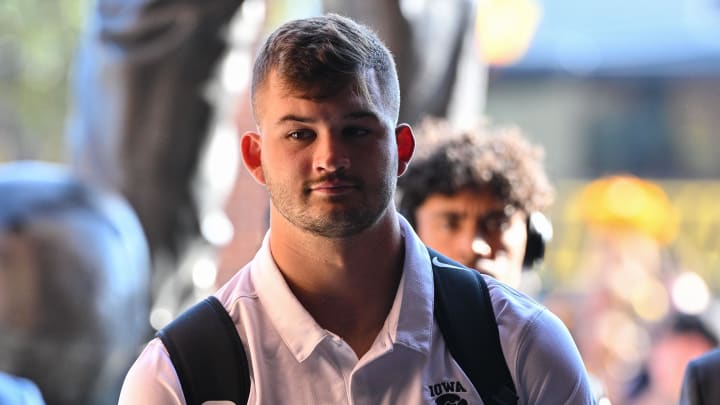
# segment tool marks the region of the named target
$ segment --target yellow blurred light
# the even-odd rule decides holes
[[[501,66],[509,65],[520,59],[528,49],[541,17],[541,9],[535,0],[480,0],[477,7],[475,27],[476,39],[480,54],[485,62],[490,65]]]
[[[591,226],[613,230],[634,230],[647,235],[662,245],[669,243],[676,237],[678,225],[678,212],[671,204],[667,195],[662,188],[650,181],[627,175],[619,175],[602,178],[594,181],[584,188],[579,199],[580,213],[583,220]]]

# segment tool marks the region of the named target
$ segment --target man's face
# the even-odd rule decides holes
[[[398,155],[398,145],[413,141],[409,126],[394,128],[394,122],[380,101],[380,90],[371,74],[368,78],[370,101],[356,94],[349,87],[326,99],[308,99],[289,91],[277,73],[272,72],[263,86],[256,94],[255,105],[260,134],[246,134],[243,138],[243,153],[246,164],[257,180],[267,185],[274,211],[280,214],[286,222],[300,229],[325,237],[343,237],[356,234],[372,226],[392,207],[392,198],[398,175],[403,171],[410,156]],[[274,220],[273,227],[283,224]]]
[[[478,192],[465,190],[453,195],[431,194],[415,212],[417,234],[428,246],[469,267],[479,270],[515,287],[519,285],[527,240],[526,213],[508,206],[487,190]]]

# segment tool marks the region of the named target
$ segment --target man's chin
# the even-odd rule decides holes
[[[473,267],[481,273],[486,274],[498,280],[515,288],[519,287],[521,276],[520,277],[521,270],[519,269],[513,270],[514,266],[508,260],[501,257],[494,260],[479,259]]]

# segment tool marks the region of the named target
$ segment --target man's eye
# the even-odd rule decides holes
[[[299,130],[297,131],[293,131],[289,133],[288,134],[288,138],[295,140],[304,140],[311,139],[314,135],[312,131],[303,130]]]
[[[506,230],[509,225],[509,217],[502,215],[495,215],[485,219],[483,224],[483,228],[484,228],[489,232],[501,232]]]
[[[371,130],[367,128],[361,127],[348,127],[343,130],[343,134],[346,136],[353,137],[360,137],[365,136],[371,133]]]
[[[454,231],[458,229],[459,227],[459,220],[453,218],[449,218],[444,221],[443,222],[443,228],[450,231]]]

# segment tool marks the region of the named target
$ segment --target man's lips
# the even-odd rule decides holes
[[[316,192],[332,194],[339,194],[349,192],[358,189],[358,184],[351,181],[339,180],[337,181],[323,181],[312,184],[308,189],[312,192]]]
[[[314,190],[319,189],[346,188],[355,187],[355,183],[344,181],[330,181],[328,182],[324,182],[316,183],[310,187]]]

